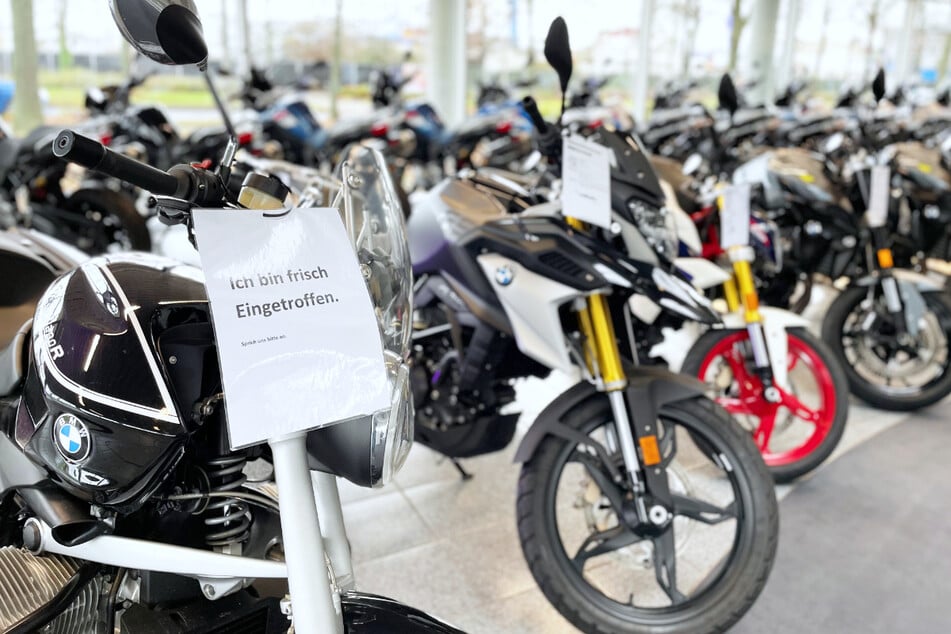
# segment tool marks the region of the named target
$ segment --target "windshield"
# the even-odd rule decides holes
[[[282,161],[260,159],[242,156],[240,160],[254,168],[281,178],[292,190],[295,206],[308,207],[335,207],[340,213],[362,268],[377,316],[384,348],[400,358],[405,358],[411,333],[412,297],[411,267],[403,214],[392,178],[380,153],[364,146],[354,145],[338,166],[332,178],[317,170]]]

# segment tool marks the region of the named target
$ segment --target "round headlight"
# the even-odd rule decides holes
[[[414,411],[409,382],[409,368],[402,360],[388,351],[385,355],[388,376],[392,391],[390,408],[376,412],[372,418],[371,472],[374,476],[374,486],[381,486],[390,482],[406,461],[412,446],[414,431]]]

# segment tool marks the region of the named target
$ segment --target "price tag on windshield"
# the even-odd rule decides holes
[[[194,222],[218,347],[231,447],[235,449],[376,412],[391,405],[379,329],[365,280],[337,210],[323,209],[296,209],[281,217],[268,217],[258,211],[230,210],[194,210]]]
[[[610,166],[613,155],[612,150],[578,136],[566,136],[563,141],[562,184],[562,214],[599,226],[607,228],[612,224],[611,209],[611,199]]]
[[[874,166],[871,170],[871,180],[869,188],[869,202],[866,214],[866,220],[869,226],[874,228],[884,226],[887,218],[889,203],[890,177],[890,168],[886,166]]]
[[[722,192],[723,202],[720,212],[721,248],[726,249],[739,246],[748,246],[750,238],[750,202],[751,188],[749,184],[736,184],[728,187]]]

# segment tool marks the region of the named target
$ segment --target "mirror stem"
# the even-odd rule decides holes
[[[230,168],[237,150],[237,135],[227,111],[225,105],[216,89],[210,73],[206,67],[201,69],[203,75],[217,107],[223,119],[225,127],[229,137],[228,143],[221,161],[218,166],[217,171],[224,182],[227,182],[230,172]]]

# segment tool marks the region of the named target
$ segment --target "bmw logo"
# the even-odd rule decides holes
[[[495,279],[498,284],[502,286],[508,286],[513,281],[514,273],[509,266],[501,266],[496,269],[495,275]]]
[[[78,463],[84,461],[90,455],[91,443],[88,430],[85,424],[72,414],[62,414],[56,419],[53,429],[54,443],[61,454],[69,462]]]

